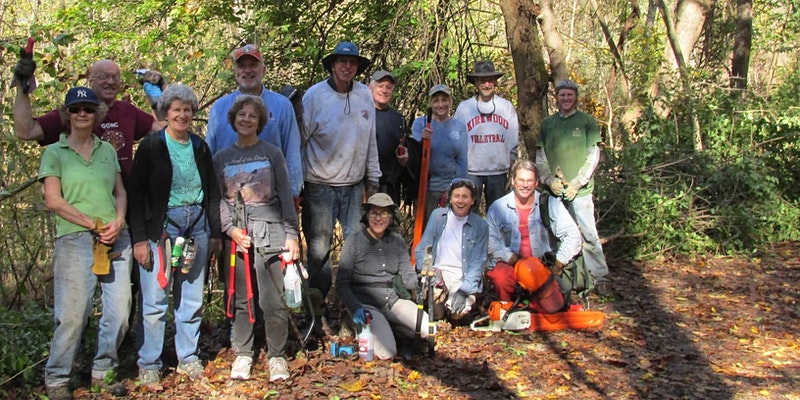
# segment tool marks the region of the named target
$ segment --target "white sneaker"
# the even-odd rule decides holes
[[[231,379],[237,379],[246,380],[250,379],[251,369],[253,361],[252,357],[246,356],[237,356],[231,367],[231,373],[230,375]]]
[[[290,374],[288,370],[288,366],[285,358],[281,357],[277,357],[269,359],[270,382],[274,382],[280,380],[285,380],[289,378]]]

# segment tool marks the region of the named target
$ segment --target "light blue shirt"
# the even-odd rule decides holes
[[[433,132],[431,136],[430,151],[429,177],[427,191],[448,191],[453,178],[466,178],[468,159],[467,146],[468,138],[465,124],[459,120],[452,118],[442,122],[433,119],[430,126]],[[425,116],[414,119],[412,127],[413,138],[422,143],[422,131],[425,126]]]
[[[528,229],[532,254],[536,258],[542,259],[545,253],[557,249],[556,258],[565,265],[580,252],[582,240],[580,231],[559,197],[553,196],[548,196],[548,201],[551,233],[543,224],[541,220],[540,203],[541,192],[535,191],[534,205],[528,218]],[[511,258],[512,254],[520,252],[521,237],[519,226],[520,218],[517,210],[514,192],[512,191],[494,202],[489,208],[486,218],[490,230],[488,250],[492,258],[491,267],[498,261],[506,262]]]
[[[259,138],[281,149],[287,164],[292,197],[299,197],[303,182],[302,162],[300,150],[300,135],[293,107],[290,101],[284,96],[264,88],[260,96],[268,111],[268,121],[264,128],[259,134]],[[206,137],[212,155],[236,142],[237,134],[228,120],[228,112],[241,91],[237,90],[217,100],[212,107],[210,111]]]

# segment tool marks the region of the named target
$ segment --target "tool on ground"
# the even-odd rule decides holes
[[[414,232],[411,259],[411,264],[415,266],[415,258],[413,249],[415,249],[421,238],[424,229],[426,196],[427,192],[429,164],[430,160],[430,139],[422,137],[422,147],[421,164],[419,176],[419,186],[416,206]],[[426,117],[426,128],[430,129],[432,116],[432,108],[428,107]]]
[[[434,288],[436,281],[435,277],[436,275],[433,264],[432,246],[426,246],[422,269],[420,273],[420,286],[417,292],[417,316],[415,336],[417,345],[423,346],[423,342],[421,338],[422,329],[427,329],[427,338],[425,343],[427,348],[427,354],[432,357],[435,353],[435,344],[436,328],[434,308],[435,307]],[[428,314],[428,328],[422,327],[423,312],[425,300],[424,299],[427,292]]]

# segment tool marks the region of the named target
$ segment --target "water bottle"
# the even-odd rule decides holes
[[[183,261],[182,265],[181,272],[187,275],[192,268],[197,250],[197,246],[193,238],[189,238],[185,243],[183,254]]]
[[[293,262],[291,262],[286,264],[286,269],[284,277],[284,283],[286,304],[290,308],[300,307],[302,303],[302,282],[300,277],[297,272],[297,268]]]
[[[371,320],[371,314],[367,313],[366,316],[366,323],[358,337],[358,348],[359,358],[368,362],[373,360],[374,352],[374,341],[370,326]]]
[[[171,267],[176,268],[181,265],[181,258],[183,254],[185,242],[185,237],[180,236],[175,239],[174,245],[172,249],[171,260]]]

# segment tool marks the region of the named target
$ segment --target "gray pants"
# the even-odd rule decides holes
[[[417,305],[413,301],[400,299],[386,312],[382,313],[376,308],[370,305],[365,305],[365,308],[372,314],[372,320],[370,328],[372,332],[374,340],[374,353],[375,357],[384,360],[393,358],[397,353],[397,347],[395,338],[395,334],[405,337],[414,337],[416,331]],[[424,311],[421,324],[422,338],[427,338],[428,314]],[[397,331],[392,332],[392,323]]]

